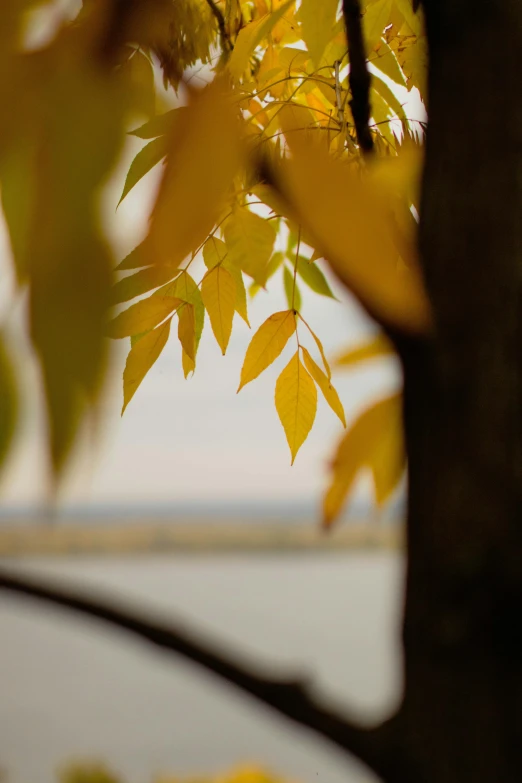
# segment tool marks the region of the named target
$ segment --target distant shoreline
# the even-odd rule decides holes
[[[398,549],[402,548],[403,528],[400,523],[382,523],[371,521],[341,523],[333,531],[325,533],[316,522],[285,524],[270,521],[249,523],[193,520],[174,522],[143,521],[122,523],[114,522],[106,525],[89,523],[73,524],[60,521],[48,524],[29,524],[20,522],[5,524],[0,527],[0,557],[75,555],[120,555],[146,553],[195,553],[325,551],[368,549]]]

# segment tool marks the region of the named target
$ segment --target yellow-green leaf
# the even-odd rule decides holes
[[[245,385],[260,375],[281,353],[296,328],[296,319],[293,310],[286,310],[274,314],[265,321],[254,335],[248,347],[241,373],[240,383],[238,391]]]
[[[226,222],[224,229],[224,234],[228,252],[228,260],[249,275],[261,286],[265,285],[267,277],[267,267],[274,245],[276,233],[271,223],[244,207],[238,207]]]
[[[178,311],[178,338],[184,351],[191,360],[195,363],[196,347],[195,314],[193,304],[185,303]]]
[[[368,6],[363,18],[363,28],[367,52],[370,52],[381,41],[385,27],[389,24],[392,6],[392,0],[378,0]]]
[[[310,432],[315,418],[317,407],[317,391],[314,383],[301,361],[298,350],[277,379],[275,393],[275,403],[278,414],[284,429],[290,450],[293,464],[296,454]]]
[[[206,239],[220,215],[230,186],[239,166],[241,154],[241,143],[236,109],[233,105],[230,94],[223,78],[217,78],[201,92],[192,95],[190,103],[168,137],[168,155],[166,168],[153,213],[149,237],[152,249],[159,260],[177,264]]]
[[[334,299],[336,298],[331,290],[329,285],[323,273],[317,264],[306,259],[301,256],[297,260],[297,272],[310,289],[316,293]]]
[[[342,354],[334,363],[338,366],[351,366],[357,363],[375,358],[393,355],[394,351],[391,342],[382,334],[380,334],[365,344],[357,346]]]
[[[137,390],[147,373],[159,357],[168,339],[170,331],[171,318],[165,323],[146,334],[133,344],[128,355],[123,378],[124,402],[122,410],[122,414]]]
[[[211,236],[204,245],[203,250],[203,259],[207,269],[211,270],[218,264],[223,262],[227,255],[227,248],[224,241],[214,236]]]
[[[236,298],[236,283],[231,274],[221,266],[215,266],[203,279],[201,290],[202,299],[208,313],[212,329],[224,356],[231,334]]]
[[[138,128],[130,132],[130,134],[143,139],[150,139],[170,134],[174,126],[174,123],[178,117],[182,116],[185,107],[180,107],[154,117],[146,123]]]
[[[289,268],[285,266],[283,272],[283,279],[286,298],[289,308],[300,311],[302,303],[301,296],[297,283],[294,279],[294,274]]]
[[[379,70],[400,86],[406,86],[406,80],[403,72],[393,51],[385,41],[381,40],[378,48],[369,59],[372,65],[376,66]]]
[[[315,247],[327,258],[335,272],[375,317],[408,331],[424,333],[431,328],[431,314],[420,272],[415,260],[415,246],[410,247],[409,269],[401,274],[398,269],[398,252],[395,242],[395,225],[390,212],[390,203],[370,179],[353,167],[327,154],[316,145],[308,143],[303,134],[291,133],[286,137],[294,155],[281,163],[281,181],[285,194],[299,214],[300,220],[313,236]],[[282,126],[289,119],[291,132],[293,120],[282,108],[281,115]]]
[[[141,334],[149,331],[157,326],[178,307],[182,304],[182,300],[174,297],[167,297],[151,296],[132,305],[113,319],[108,325],[108,336],[115,339]]]
[[[327,377],[331,380],[331,371],[330,366],[327,360],[323,345],[321,341],[317,335],[311,328],[309,324],[303,319],[301,314],[299,314],[299,317],[309,331],[315,342],[321,356]]]
[[[332,478],[323,502],[323,523],[328,528],[341,512],[354,482],[360,471],[364,468],[378,471],[380,484],[379,489],[379,498],[388,497],[392,480],[401,478],[395,468],[384,467],[385,460],[391,458],[394,449],[389,447],[384,451],[381,444],[384,439],[398,437],[402,438],[402,434],[397,425],[401,399],[398,394],[376,403],[362,413],[341,440],[332,465]],[[394,444],[400,455],[404,451],[400,441]],[[395,456],[393,463],[397,465]]]
[[[166,156],[167,150],[167,144],[164,136],[151,141],[141,150],[137,154],[133,160],[128,171],[122,194],[118,203],[118,206],[134,186],[155,166]]]
[[[335,26],[338,4],[338,0],[303,0],[302,1],[299,13],[301,22],[303,39],[312,58],[316,66],[320,66],[323,54],[327,44],[331,41],[334,24]]]
[[[305,364],[312,377],[319,387],[326,401],[334,413],[337,415],[344,427],[346,427],[346,420],[343,406],[336,390],[333,386],[329,378],[317,364],[305,347],[301,345],[301,349],[303,353]]]
[[[17,387],[11,360],[5,347],[3,339],[0,338],[0,471],[3,466],[5,460],[12,442],[16,427],[18,412],[18,398]]]
[[[153,264],[153,260],[150,254],[147,250],[146,243],[142,242],[127,255],[116,267],[116,271],[125,271],[133,269],[137,269],[149,266]]]

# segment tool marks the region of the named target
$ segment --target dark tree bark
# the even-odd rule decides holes
[[[405,693],[401,714],[402,742],[411,780],[418,783],[513,782],[522,780],[522,540],[521,498],[522,482],[522,298],[522,105],[515,68],[522,49],[522,4],[518,1],[424,0],[430,55],[428,103],[429,118],[420,233],[421,256],[434,313],[435,333],[431,341],[403,346],[405,389],[405,423],[409,462],[408,569],[404,625]]]

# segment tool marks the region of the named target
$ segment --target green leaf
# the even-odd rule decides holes
[[[299,275],[308,286],[314,292],[324,296],[336,299],[330,288],[325,276],[315,262],[310,262],[305,258],[300,256],[297,261],[297,270]]]
[[[302,303],[301,296],[297,283],[294,279],[294,275],[293,270],[291,270],[285,265],[283,272],[283,279],[286,296],[289,308],[300,311]]]
[[[165,138],[161,137],[150,141],[136,156],[133,160],[128,171],[122,194],[118,203],[118,206],[125,197],[136,184],[155,166],[167,155],[167,144]]]

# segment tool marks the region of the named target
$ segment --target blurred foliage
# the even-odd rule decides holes
[[[48,0],[11,0],[3,10],[0,38],[0,179],[2,203],[19,288],[28,288],[28,331],[40,364],[49,422],[49,451],[56,478],[61,474],[82,421],[94,423],[107,363],[107,337],[131,340],[123,381],[124,409],[175,331],[185,377],[195,372],[198,348],[206,319],[224,355],[237,315],[249,325],[248,300],[280,274],[288,301],[287,310],[273,314],[255,330],[241,372],[240,388],[260,375],[295,339],[295,351],[278,378],[274,401],[294,459],[314,423],[319,392],[344,426],[346,418],[319,335],[303,317],[301,288],[332,299],[323,259],[376,319],[389,328],[416,333],[430,329],[430,314],[417,264],[415,238],[423,121],[407,116],[408,94],[424,95],[426,48],[421,15],[413,12],[410,0],[366,0],[362,22],[368,61],[372,72],[370,130],[375,150],[370,160],[361,154],[352,116],[347,45],[337,0],[133,0],[86,0],[78,13],[62,16],[40,46],[29,45],[27,32],[36,10],[56,16],[56,4]],[[393,398],[368,409],[350,428],[339,447],[326,500],[325,522],[335,519],[359,470],[370,469],[379,504],[387,501],[401,478],[404,465],[398,400]],[[99,219],[101,194],[129,133],[145,141],[122,184],[122,200],[153,167],[162,165],[160,186],[145,240],[117,266]],[[3,332],[0,336],[0,459],[7,454],[17,420],[16,363]],[[391,352],[388,344],[379,340],[357,347],[347,365]],[[159,75],[169,92],[170,109],[158,98]],[[194,260],[202,255],[206,267],[201,279],[194,277]]]
[[[242,765],[231,770],[227,773],[214,776],[199,776],[183,777],[168,775],[161,775],[153,778],[152,783],[284,783],[284,779],[260,767]],[[58,777],[59,783],[123,783],[123,779],[111,770],[101,762],[76,762],[65,767],[59,771]]]

